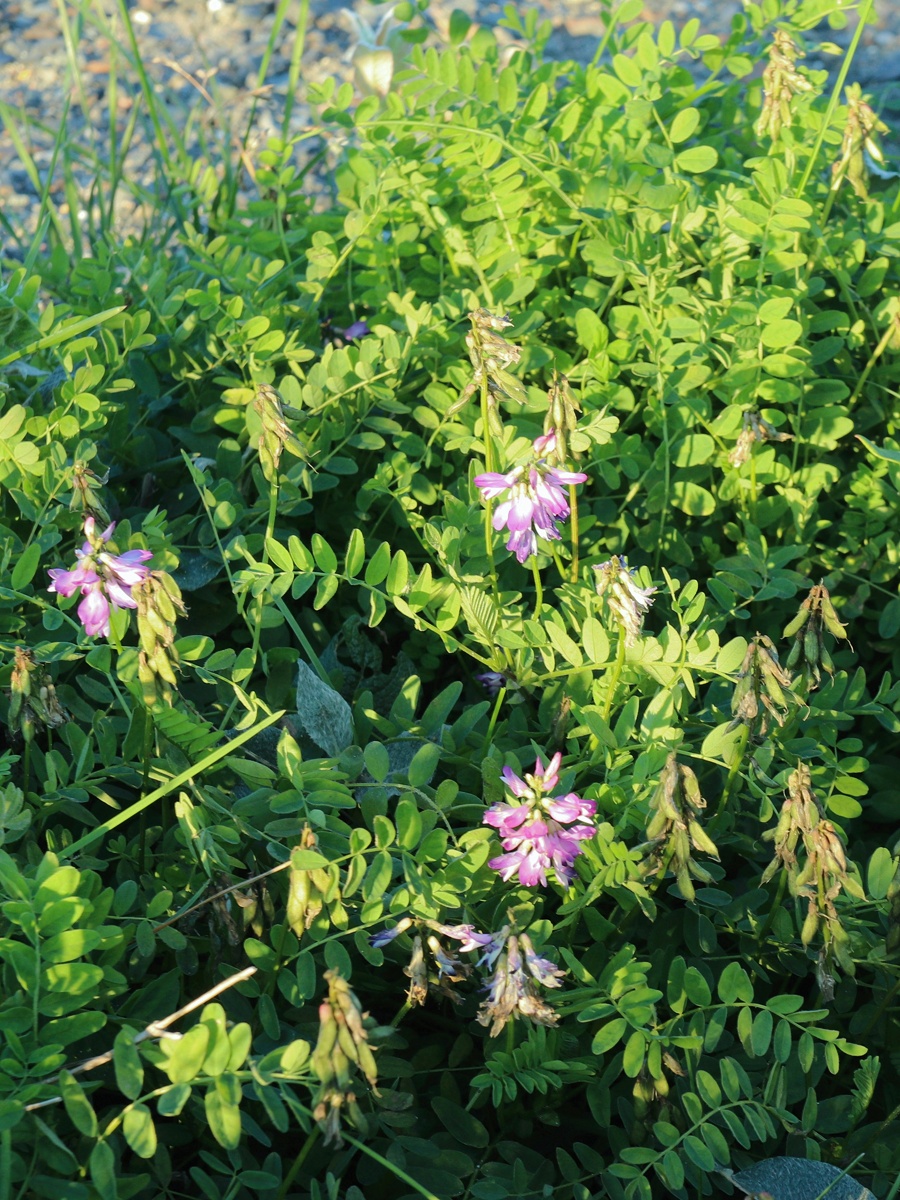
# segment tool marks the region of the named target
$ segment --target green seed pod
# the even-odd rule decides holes
[[[307,919],[310,891],[309,871],[303,870],[298,871],[291,868],[289,878],[289,889],[286,910],[286,918],[293,932],[299,937],[308,929]]]
[[[819,920],[819,915],[815,907],[810,906],[801,930],[801,940],[804,946],[808,946],[814,939],[818,930]]]
[[[338,1029],[338,1045],[349,1061],[358,1062],[358,1054],[357,1045],[352,1036],[345,1022],[341,1020],[339,1014],[337,1019]]]
[[[367,1042],[363,1042],[358,1045],[358,1063],[370,1085],[374,1088],[376,1087],[378,1075],[377,1066],[374,1054]]]
[[[177,680],[164,647],[158,647],[156,654],[152,661],[158,675],[173,688],[177,688]]]

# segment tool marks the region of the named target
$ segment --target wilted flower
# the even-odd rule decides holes
[[[505,474],[493,472],[477,476],[474,481],[487,500],[492,500],[508,492],[509,496],[498,504],[493,514],[493,527],[499,531],[505,526],[510,532],[506,548],[514,553],[521,564],[537,552],[537,536],[550,540],[559,540],[558,523],[568,518],[570,509],[562,486],[584,482],[588,476],[547,465],[547,457],[555,451],[556,441],[554,431],[534,440],[535,462],[517,467]]]
[[[90,469],[85,461],[79,459],[74,462],[72,470],[72,495],[69,507],[73,510],[78,509],[103,521],[108,523],[110,518],[97,489],[108,482],[109,472],[107,471],[101,476]]]
[[[550,1026],[557,1024],[558,1016],[540,996],[538,985],[550,988],[561,987],[560,978],[564,973],[549,960],[537,954],[527,934],[513,932],[514,928],[508,925],[491,936],[489,965],[494,969],[486,987],[490,995],[481,1004],[477,1017],[479,1023],[490,1028],[490,1037],[496,1037],[513,1017],[520,1015],[539,1025]]]
[[[626,646],[634,645],[640,635],[644,617],[653,603],[653,596],[657,589],[653,587],[641,588],[634,582],[635,568],[628,568],[626,556],[614,556],[613,558],[592,568],[596,573],[595,586],[598,596],[604,597],[615,618],[623,630]]]
[[[795,62],[800,52],[790,35],[785,30],[777,30],[774,35],[773,42],[769,49],[769,62],[763,74],[764,101],[762,110],[755,126],[756,135],[762,138],[767,132],[773,140],[777,139],[783,126],[790,127],[792,121],[791,102],[794,94],[812,91],[812,83],[798,72]]]
[[[50,569],[48,573],[53,581],[48,590],[68,598],[79,590],[84,598],[78,606],[77,612],[88,636],[108,636],[110,607],[136,609],[138,604],[132,595],[132,588],[148,576],[150,570],[144,565],[152,556],[151,551],[140,549],[131,550],[116,556],[103,549],[110,539],[116,523],[110,523],[102,533],[97,534],[94,516],[88,516],[84,523],[85,542],[81,550],[75,552],[79,562],[72,570]]]
[[[497,696],[501,690],[507,686],[507,682],[506,677],[503,673],[495,671],[491,671],[479,674],[475,674],[475,678],[477,682],[481,683],[488,695],[492,698]]]
[[[492,431],[499,435],[502,429],[496,410],[496,401],[505,397],[524,404],[525,392],[520,381],[508,371],[508,367],[518,362],[521,356],[521,348],[507,341],[500,332],[514,324],[508,315],[496,316],[482,307],[470,313],[471,329],[465,340],[474,372],[473,376],[456,401],[447,412],[448,417],[462,409],[486,381],[487,386],[488,418]],[[489,437],[486,429],[483,436]]]
[[[50,729],[59,727],[71,719],[69,713],[59,702],[54,685],[46,669],[35,657],[31,650],[16,646],[14,653],[14,664],[10,681],[11,693],[8,714],[8,724],[11,730],[18,731],[26,742],[31,742],[40,725]]]
[[[798,671],[799,677],[807,682],[811,690],[817,688],[821,682],[821,669],[833,675],[833,663],[824,643],[825,629],[838,640],[845,640],[847,636],[843,624],[839,621],[826,588],[821,584],[813,587],[802,605],[799,613],[784,629],[783,636],[795,638],[785,665],[787,671]]]
[[[490,935],[479,934],[472,925],[451,926],[427,919],[405,917],[393,928],[369,937],[370,945],[381,948],[415,925],[421,929],[432,930],[430,934],[414,933],[411,959],[403,972],[411,980],[406,1002],[412,1007],[424,1004],[431,986],[437,987],[439,991],[454,1003],[460,1003],[459,999],[451,985],[461,981],[471,975],[471,967],[459,960],[455,953],[444,946],[437,935],[460,942],[459,952],[481,949],[490,939]]]
[[[259,384],[253,406],[260,415],[262,430],[258,443],[258,450],[263,473],[270,483],[276,478],[281,456],[285,449],[293,456],[305,462],[309,459],[308,449],[287,425],[286,417],[301,421],[307,416],[304,412],[284,403],[279,393],[268,384]]]
[[[516,875],[525,886],[547,885],[547,870],[554,869],[559,882],[567,885],[575,879],[573,863],[581,852],[581,842],[593,836],[595,829],[592,821],[596,811],[596,801],[579,798],[574,792],[559,797],[548,794],[557,786],[562,753],[556,753],[545,769],[539,756],[533,772],[520,779],[508,766],[503,769],[503,778],[518,804],[496,803],[484,814],[483,822],[498,830],[505,853],[491,860],[489,864],[506,882]]]
[[[485,986],[490,995],[481,1005],[477,1018],[482,1025],[491,1025],[491,1037],[496,1036],[512,1016],[521,1015],[540,1025],[554,1025],[558,1019],[556,1013],[542,1001],[537,987],[558,988],[564,972],[551,961],[537,954],[529,935],[517,932],[511,913],[509,922],[496,932],[480,933],[470,924],[448,925],[425,919],[403,918],[393,930],[370,938],[371,945],[382,945],[413,925],[433,931],[431,935],[414,934],[412,961],[404,970],[411,982],[406,1003],[413,1005],[424,1003],[430,985],[438,985],[455,1003],[459,1001],[448,985],[466,979],[473,969],[459,960],[457,953],[480,951],[477,966],[490,973]],[[437,934],[461,943],[456,953],[450,952],[441,943]]]
[[[780,431],[757,413],[751,410],[746,410],[743,415],[743,427],[737,442],[729,455],[729,460],[734,467],[739,466],[749,458],[752,445],[756,442],[763,443],[773,441],[780,442],[791,440],[792,435]]]

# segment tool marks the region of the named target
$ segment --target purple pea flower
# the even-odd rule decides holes
[[[585,482],[587,475],[547,465],[546,459],[556,452],[556,434],[552,430],[533,441],[535,461],[515,468],[506,474],[491,472],[476,477],[474,483],[488,500],[497,498],[508,492],[508,496],[499,503],[493,515],[493,527],[498,531],[506,527],[510,535],[506,545],[522,565],[537,552],[537,536],[550,540],[559,540],[558,524],[568,518],[570,510],[563,486]]]
[[[581,842],[593,836],[596,801],[579,798],[574,792],[559,796],[548,795],[557,786],[562,754],[556,753],[545,768],[539,756],[536,761],[534,772],[522,779],[507,766],[502,773],[505,782],[518,804],[496,803],[484,814],[483,822],[498,830],[505,853],[490,860],[489,864],[506,882],[516,875],[524,886],[547,885],[547,871],[553,869],[559,882],[568,885],[575,879],[574,861],[582,851]]]
[[[116,523],[112,523],[101,533],[97,534],[95,519],[89,515],[84,522],[85,541],[81,549],[76,551],[77,564],[72,570],[52,569],[48,571],[52,581],[47,590],[67,598],[80,591],[83,598],[76,611],[88,637],[109,636],[110,607],[137,609],[137,604],[131,594],[132,587],[146,578],[150,572],[145,564],[152,556],[151,551],[140,549],[131,550],[119,555],[114,555],[103,549],[113,533]]]
[[[347,327],[341,330],[337,330],[345,339],[350,340],[359,339],[367,335],[371,332],[370,328],[365,320],[357,320]]]

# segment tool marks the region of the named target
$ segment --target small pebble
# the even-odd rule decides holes
[[[151,23],[152,18],[150,13],[143,9],[135,9],[132,14],[132,19],[135,24],[147,26]]]

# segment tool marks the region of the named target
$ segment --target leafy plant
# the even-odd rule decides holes
[[[850,1170],[884,1196],[898,1181],[896,1064],[900,866],[893,833],[898,707],[896,356],[898,349],[897,180],[866,172],[884,133],[877,103],[848,82],[868,0],[834,82],[802,61],[812,31],[848,18],[821,0],[745,6],[724,42],[689,23],[650,26],[631,2],[603,10],[604,38],[588,66],[546,58],[547,28],[507,7],[501,35],[454,12],[445,42],[429,28],[425,4],[401,6],[355,57],[372,95],[332,81],[308,89],[317,135],[333,152],[327,206],[316,197],[316,155],[288,130],[234,159],[223,123],[198,159],[151,87],[132,39],[132,63],[159,149],[157,210],[141,236],[116,236],[115,195],[132,185],[120,159],[92,160],[100,218],[68,227],[43,188],[39,234],[1,267],[0,637],[8,747],[0,761],[0,1035],[0,1200],[16,1196],[360,1199],[711,1196],[724,1172],[799,1159]],[[305,8],[291,59],[299,75]],[[107,27],[85,0],[81,18]]]

